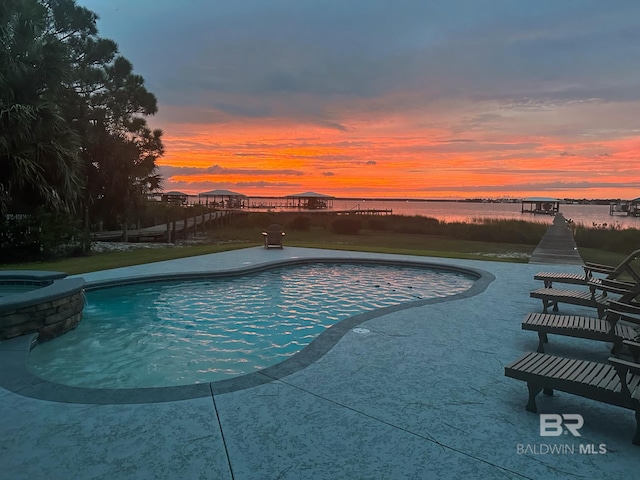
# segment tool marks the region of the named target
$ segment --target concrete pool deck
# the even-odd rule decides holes
[[[82,275],[88,283],[148,275],[214,270],[229,270],[294,258],[404,259],[483,270],[496,277],[485,290],[473,296],[395,311],[359,324],[365,331],[350,330],[323,356],[305,368],[268,383],[236,391],[169,402],[85,404],[44,400],[0,387],[0,476],[10,479],[107,478],[295,479],[504,478],[510,479],[585,478],[633,478],[640,467],[640,447],[630,444],[636,427],[632,411],[559,392],[552,397],[538,398],[539,413],[577,413],[583,416],[582,436],[540,437],[539,416],[525,411],[527,385],[504,376],[504,366],[537,346],[537,336],[519,327],[526,313],[542,310],[540,301],[529,297],[529,291],[541,286],[532,278],[542,265],[390,255],[286,247],[282,250],[246,249]],[[551,335],[547,353],[606,362],[609,354],[608,344]],[[580,445],[606,445],[606,454],[580,454]],[[545,265],[545,271],[581,271],[577,265]],[[593,310],[568,306],[562,311],[591,314]],[[545,451],[551,446],[562,447],[562,453]]]

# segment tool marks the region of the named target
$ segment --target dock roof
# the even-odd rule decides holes
[[[560,202],[561,200],[556,198],[548,197],[530,197],[522,199],[522,202]]]
[[[227,190],[219,189],[215,189],[217,190],[213,190],[206,192],[202,192],[198,194],[199,196],[212,197],[246,197],[246,195],[239,193]]]
[[[288,195],[284,198],[317,198],[330,199],[334,199],[335,197],[327,195],[314,192],[306,192],[304,193]]]

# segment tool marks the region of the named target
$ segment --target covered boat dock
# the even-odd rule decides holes
[[[199,203],[204,203],[205,205],[219,208],[238,209],[245,207],[245,203],[248,199],[247,195],[227,190],[216,189],[206,192],[198,193],[198,199]],[[201,201],[204,197],[204,202]]]
[[[626,215],[630,216],[639,217],[640,215],[640,197],[632,200],[624,201],[620,201],[614,202],[610,204],[610,208],[609,215]]]
[[[559,211],[560,200],[555,198],[547,197],[529,197],[531,198],[522,199],[521,208],[521,213],[543,214],[554,215],[558,213]]]
[[[287,207],[292,208],[306,209],[310,210],[329,209],[333,208],[333,201],[335,197],[314,192],[307,192],[298,194],[288,195],[285,198]]]

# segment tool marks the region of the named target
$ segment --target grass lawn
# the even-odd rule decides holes
[[[378,234],[344,235],[312,235],[293,232],[285,236],[285,245],[312,248],[347,250],[453,258],[475,259],[527,263],[526,255],[530,255],[535,247],[530,245],[509,244],[437,238],[427,235],[399,234],[389,235]],[[187,257],[261,245],[259,241],[250,242],[246,237],[215,244],[220,239],[210,238],[211,243],[198,245],[99,253],[47,262],[35,262],[0,265],[0,270],[20,270],[25,269],[62,271],[71,275],[75,274]],[[584,259],[590,258],[601,263],[618,263],[625,256],[591,249],[582,253]]]
[[[529,238],[523,243],[501,243],[494,240],[498,238],[513,238],[513,229],[522,229],[522,223],[509,223],[480,227],[470,226],[468,236],[473,237],[483,227],[481,240],[472,240],[439,234],[374,230],[364,228],[357,234],[350,235],[333,233],[326,224],[315,224],[305,231],[286,229],[285,246],[362,251],[411,255],[501,261],[525,263],[537,244]],[[63,271],[69,275],[219,252],[261,245],[260,228],[252,223],[236,226],[226,226],[208,233],[201,244],[159,248],[149,248],[115,252],[98,253],[53,261],[4,264],[0,265],[0,270],[19,270],[26,269]],[[590,248],[579,248],[582,260],[617,265],[626,255]],[[406,219],[400,218],[396,223]]]

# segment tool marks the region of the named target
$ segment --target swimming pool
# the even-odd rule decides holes
[[[459,272],[414,266],[359,264],[315,263],[304,265],[281,267],[245,275],[197,281],[179,281],[118,286],[88,292],[84,318],[75,330],[33,349],[28,359],[28,367],[35,374],[50,381],[73,386],[109,388],[158,387],[213,382],[258,371],[292,357],[332,325],[364,312],[466,292],[473,285],[475,277]]]

